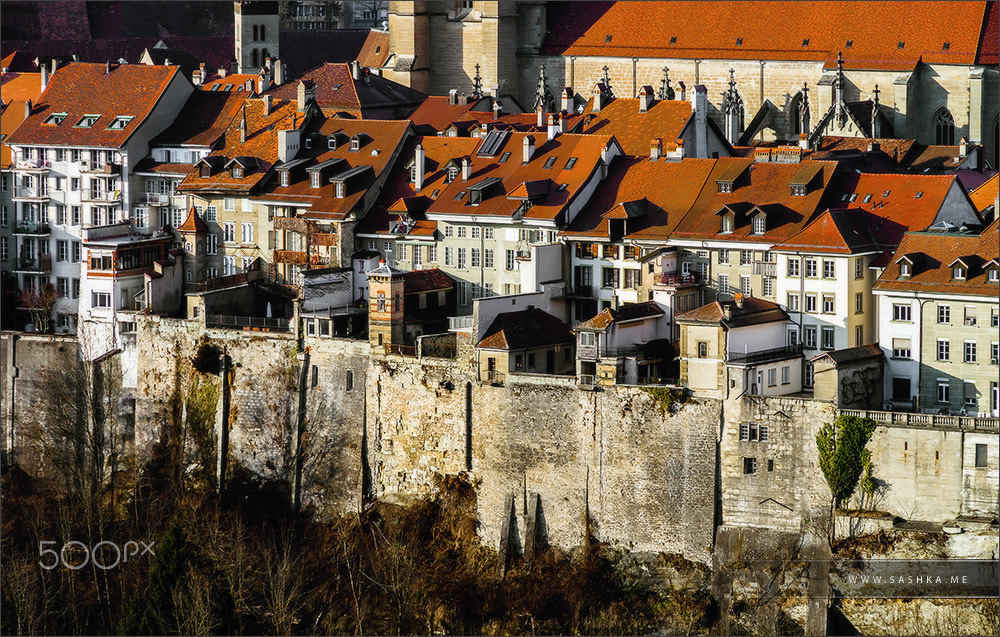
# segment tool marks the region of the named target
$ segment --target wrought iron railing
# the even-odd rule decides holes
[[[787,345],[782,347],[746,352],[729,352],[727,358],[728,363],[750,365],[774,361],[782,360],[802,355],[803,349],[802,342],[794,345]]]

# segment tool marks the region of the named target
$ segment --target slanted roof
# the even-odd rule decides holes
[[[51,77],[32,114],[11,136],[8,142],[14,144],[66,145],[111,148],[120,148],[148,117],[171,82],[178,77],[178,68],[129,64],[123,65],[111,65],[108,73],[104,64],[73,63],[58,68]],[[97,122],[87,128],[78,127],[77,123],[87,114],[101,115]],[[119,116],[133,117],[123,128],[108,131],[108,126]],[[43,123],[52,113],[67,113],[65,118],[59,125]]]
[[[997,173],[984,183],[969,193],[971,200],[977,211],[981,213],[991,206],[995,204],[1000,186],[1000,173]]]
[[[38,102],[41,91],[41,73],[22,73],[8,72],[0,75],[0,98],[5,105],[14,100],[23,101],[31,101],[33,105]]]
[[[219,140],[248,97],[248,93],[226,93],[194,91],[171,125],[150,142],[151,146],[191,146],[210,147]]]
[[[358,117],[371,117],[377,119],[404,117],[424,101],[426,96],[420,92],[377,75],[363,68],[361,79],[353,80],[350,65],[345,63],[326,63],[309,70],[293,81],[286,83],[267,92],[276,99],[296,100],[299,81],[312,81],[316,87],[316,104],[326,112],[342,111]],[[405,112],[396,113],[400,109]]]
[[[639,98],[614,98],[596,113],[592,113],[593,99],[589,103],[583,114],[584,124],[581,132],[589,134],[614,135],[626,155],[641,156],[649,156],[651,139],[662,139],[664,153],[677,149],[676,143],[692,114],[691,104],[685,101],[654,100],[646,113],[639,113]]]
[[[357,56],[358,62],[363,66],[378,69],[384,67],[390,55],[389,46],[390,41],[388,31],[376,29],[371,29],[368,33],[364,43],[360,51]]]
[[[654,300],[640,303],[625,304],[617,308],[606,308],[595,316],[574,326],[574,331],[589,331],[593,330],[600,331],[605,331],[615,324],[634,322],[659,317],[666,313]]]
[[[728,328],[734,328],[774,322],[781,322],[789,320],[789,316],[778,304],[754,297],[747,297],[742,300],[742,308],[735,299],[723,300],[708,304],[675,317],[677,322],[720,324]]]
[[[526,310],[498,314],[487,330],[485,336],[478,344],[478,348],[513,351],[571,343],[575,342],[575,338],[568,325],[551,314],[536,308],[530,308]]]
[[[207,225],[201,218],[194,207],[192,206],[185,221],[176,229],[180,232],[189,232],[204,233],[209,231],[209,227]]]
[[[837,51],[843,49],[845,69],[912,70],[918,63],[966,65],[998,63],[996,3],[935,1],[910,2],[888,1],[873,3],[856,0],[832,2],[812,1],[791,2],[758,1],[746,2],[577,2],[549,12],[542,52],[546,55],[691,59],[734,59],[824,62],[827,68],[835,68]],[[955,25],[945,36],[940,27],[944,25]],[[844,43],[853,41],[849,50]]]
[[[843,210],[828,210],[823,212],[798,233],[773,247],[773,251],[801,251],[846,254],[869,252],[893,246],[881,246],[874,237],[871,228],[879,222],[879,218],[871,213],[855,208]]]
[[[12,131],[13,131],[24,121],[27,102],[19,100],[13,100],[2,107],[2,113],[0,113],[0,135],[2,135],[2,139],[0,139],[0,169],[6,170],[11,167],[13,160],[13,155],[10,148],[7,143],[7,139]]]
[[[876,344],[867,344],[865,345],[826,352],[812,358],[811,361],[815,362],[823,359],[827,359],[835,365],[841,365],[874,358],[880,358],[884,356],[882,349]]]
[[[423,293],[453,289],[456,284],[454,279],[443,271],[435,268],[436,269],[419,270],[406,272],[404,276],[404,295]]]

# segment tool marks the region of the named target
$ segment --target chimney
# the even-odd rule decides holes
[[[239,126],[240,136],[240,140],[241,144],[246,144],[247,125],[245,113],[245,106],[241,111],[241,120]]]
[[[250,93],[254,92],[254,83],[253,79],[247,79],[244,84],[244,87],[247,92]]]
[[[111,68],[110,61],[106,61],[105,68],[105,74],[110,74]]]
[[[283,129],[278,131],[278,157],[281,162],[288,162],[295,158],[300,146],[300,131],[295,129]]]
[[[218,70],[218,76],[221,78],[225,78],[227,75],[227,69],[224,67],[219,67]]]
[[[678,86],[680,90],[679,99],[681,101],[687,101],[687,97],[686,84],[682,81],[678,82]]]
[[[46,88],[49,80],[49,71],[47,66],[43,64],[40,68],[40,77],[41,89],[43,92]]]
[[[531,135],[526,135],[523,140],[522,144],[523,148],[523,164],[528,164],[533,156],[535,149],[535,138]]]
[[[803,132],[799,136],[799,145],[800,149],[808,151],[810,147],[809,139],[807,134]]]
[[[415,149],[415,174],[414,189],[417,193],[422,189],[425,175],[425,151],[422,145],[418,143]]]
[[[558,121],[560,118],[558,114],[549,114],[547,120],[547,140],[550,141],[556,137],[560,133]]]
[[[650,160],[655,161],[659,159],[662,155],[662,142],[661,138],[656,138],[651,141],[650,150]]]
[[[567,124],[568,114],[558,116],[558,130],[560,134],[567,132]]]
[[[280,59],[275,59],[273,65],[273,80],[276,86],[281,86],[284,82],[284,77],[283,66]]]
[[[592,112],[596,113],[600,111],[604,104],[604,86],[602,82],[595,85],[593,92],[593,97]]]
[[[610,162],[610,159],[608,154],[609,150],[609,146],[606,145],[601,148],[601,159],[604,165],[604,166],[608,166]]]
[[[471,160],[467,157],[462,157],[462,181],[468,181],[471,177]]]
[[[51,73],[54,74],[58,68],[59,62],[57,59],[53,58],[51,61]]]
[[[959,159],[963,159],[967,156],[968,152],[968,143],[967,139],[963,137],[959,143]]]
[[[262,93],[269,89],[271,85],[271,67],[269,65],[262,68],[259,74],[259,79],[258,83],[261,88],[259,92]]]
[[[573,106],[573,88],[568,86],[563,89],[561,100],[561,110],[567,113],[571,113],[574,111]]]
[[[876,152],[880,151],[880,143],[875,141],[869,141],[867,145],[867,152]]]
[[[24,108],[24,115],[26,120],[31,114],[32,110],[32,103],[30,99],[25,101]]]
[[[723,302],[719,302],[722,312],[724,319],[732,319],[732,307],[733,307],[731,303]]]
[[[360,64],[357,60],[353,60],[350,64],[351,75],[353,80],[357,81],[361,79]]]
[[[202,85],[205,81],[207,77],[207,73],[205,63],[201,62],[199,66],[198,73],[197,71],[198,79],[197,85]]]
[[[694,116],[694,133],[695,137],[694,142],[694,157],[699,158],[708,158],[707,143],[707,121],[708,113],[707,90],[704,85],[699,84],[694,87],[691,103]]]
[[[741,293],[737,293],[733,295],[735,304],[738,309],[743,309],[744,295]]]
[[[651,105],[652,105],[653,97],[651,90],[647,87],[643,87],[639,93],[639,113],[646,113]]]
[[[314,100],[316,92],[315,86],[311,80],[300,80],[300,81],[297,87],[297,100],[298,104],[296,112],[305,113],[307,103],[312,99]]]
[[[164,66],[169,66],[171,65],[171,61],[169,58],[165,58],[164,62]]]
[[[493,99],[493,111],[495,119],[499,119],[502,115],[502,104],[497,99]]]
[[[230,74],[236,74],[239,72],[239,68],[237,60],[233,59],[230,63]]]
[[[454,88],[449,90],[448,95],[448,101],[449,105],[457,105],[457,96],[458,90]]]
[[[536,110],[536,127],[540,129],[546,125],[545,110],[544,106],[539,105]]]
[[[265,108],[265,112],[268,116],[271,112],[272,104],[272,95],[264,95],[262,97]]]

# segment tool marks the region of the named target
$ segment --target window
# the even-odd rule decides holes
[[[80,279],[75,277],[72,281],[72,299],[78,299],[80,295]]]
[[[912,309],[910,304],[893,304],[892,313],[892,321],[911,321],[911,311]]]
[[[5,237],[0,237],[0,259],[5,260],[9,259],[9,250],[8,237],[4,236]]]
[[[787,306],[789,311],[799,311],[799,293],[787,293]]]
[[[618,272],[616,268],[604,267],[602,270],[602,288],[613,288],[617,287]]]
[[[812,293],[806,293],[804,299],[805,297],[805,311],[809,313],[815,313],[817,310],[817,299],[816,294]]]
[[[71,212],[70,217],[71,225],[78,226],[81,224],[81,206],[71,206],[70,211]]]
[[[759,214],[753,218],[752,226],[753,230],[753,234],[761,235],[765,233],[766,227],[766,222],[765,218],[763,214]]]
[[[790,366],[786,365],[781,367],[781,382],[783,385],[790,384]]]
[[[832,279],[836,277],[835,272],[835,261],[831,260],[823,260],[823,278]]]
[[[987,270],[987,280],[992,283],[1000,282],[1000,269],[994,267]]]
[[[75,240],[72,244],[72,262],[76,263],[81,260],[81,243]]]
[[[805,276],[809,278],[817,278],[817,260],[813,258],[805,258]]]
[[[457,249],[457,269],[466,269],[466,248],[461,247]]]
[[[744,475],[756,474],[757,462],[755,457],[743,457],[743,471]]]
[[[955,125],[954,118],[947,109],[943,108],[935,115],[936,144],[950,146],[955,144]]]
[[[59,113],[53,113],[43,122],[44,124],[59,125],[66,117],[68,113],[63,112]]]
[[[830,294],[824,294],[822,298],[823,308],[823,313],[832,314],[835,310],[835,299],[834,295]]]
[[[965,272],[965,268],[960,265],[957,265],[952,268],[952,278],[955,280],[964,280],[966,276]]]
[[[1000,327],[1000,309],[994,307],[991,310],[991,327]]]
[[[248,272],[250,269],[254,260],[253,257],[242,257],[241,262],[241,272]]]
[[[814,364],[810,361],[806,361],[804,365],[804,369],[803,386],[809,388],[813,387],[814,381]]]
[[[787,277],[800,277],[800,258],[789,258],[787,264]]]
[[[437,263],[437,248],[436,244],[431,244],[433,245],[428,246],[428,261],[432,263]]]
[[[505,250],[505,269],[509,271],[514,270],[516,265],[515,258],[515,251],[511,250]]]
[[[937,323],[950,323],[950,306],[943,304],[939,304],[937,310]]]
[[[99,114],[87,114],[80,119],[75,126],[82,128],[90,128],[99,120],[100,116]]]
[[[707,358],[708,354],[708,347],[709,343],[706,341],[697,341],[697,357],[701,359]]]
[[[740,265],[748,265],[752,263],[752,250],[741,250],[740,261]]]
[[[763,289],[762,292],[763,296],[768,297],[774,297],[774,277],[763,277],[762,281],[762,285]]]
[[[975,446],[975,468],[983,468],[987,467],[987,444],[977,443]]]
[[[724,214],[721,218],[721,222],[720,233],[732,233],[734,228],[734,214]]]
[[[254,243],[254,224],[251,222],[247,223],[241,223],[241,242],[245,244]]]
[[[483,267],[490,269],[494,268],[494,250],[490,248],[486,248],[483,252],[484,256]]]
[[[93,291],[92,294],[92,307],[97,308],[111,308],[111,297],[110,293]]]
[[[822,343],[821,345],[822,349],[834,349],[835,347],[834,328],[830,326],[823,326],[821,331],[822,339]]]
[[[223,202],[225,211],[235,211],[236,207],[235,206],[235,198],[225,197]]]
[[[68,261],[69,257],[69,245],[68,241],[64,240],[56,240],[57,247],[56,254],[58,262],[64,262]]]
[[[964,311],[964,325],[976,325],[976,308],[973,306],[965,306]]]
[[[637,269],[629,269],[627,268],[623,270],[624,278],[624,289],[636,289],[639,287],[641,270]]]
[[[412,248],[412,255],[411,262],[415,269],[418,266],[422,265],[422,246],[414,245]]]
[[[768,386],[772,387],[777,385],[777,368],[769,368],[768,371]]]
[[[937,381],[937,402],[946,403],[950,402],[950,386],[948,380],[939,378]]]
[[[729,281],[729,274],[718,274],[718,294],[730,294]]]
[[[740,287],[741,291],[744,296],[750,296],[751,292],[751,277],[747,275],[740,275]]]
[[[964,361],[967,363],[976,362],[976,342],[972,341],[964,341]]]
[[[729,265],[730,261],[729,254],[729,249],[721,249],[719,252],[719,258],[718,260],[719,264]]]
[[[223,222],[223,241],[227,243],[235,242],[235,222]]]
[[[467,230],[466,226],[458,226],[457,229],[457,237],[460,238],[466,238],[467,234]]]
[[[893,338],[893,353],[892,351],[893,358],[898,358],[907,359],[911,357],[911,339],[907,338]]]
[[[459,281],[457,288],[457,305],[463,306],[468,304],[468,297],[469,283],[464,281]]]
[[[863,260],[860,256],[854,259],[855,271],[855,278],[858,279],[863,278],[864,273],[864,269]]]
[[[998,361],[1000,361],[1000,343],[995,342],[991,342],[990,349],[990,364],[998,364]]]
[[[108,125],[107,130],[122,130],[128,126],[129,122],[134,118],[129,116],[116,116],[112,122]]]
[[[454,266],[454,250],[451,246],[446,246],[444,250],[444,265],[449,266]]]
[[[69,288],[70,286],[68,278],[61,277],[57,279],[57,292],[60,297],[69,297]]]
[[[808,349],[815,349],[817,341],[817,330],[815,325],[806,325],[803,330],[804,338],[804,347]]]
[[[950,341],[946,339],[937,339],[937,360],[942,361],[946,361],[950,359]]]

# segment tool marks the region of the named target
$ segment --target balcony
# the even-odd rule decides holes
[[[594,286],[590,285],[576,285],[569,288],[570,296],[580,298],[594,298]]]
[[[844,415],[868,418],[881,425],[890,426],[916,427],[927,428],[941,428],[997,432],[1000,427],[1000,419],[993,417],[960,416],[888,411],[839,410]]]
[[[49,197],[47,189],[40,189],[32,187],[14,187],[12,194],[12,199],[15,201],[23,200],[24,201],[47,201]]]
[[[51,233],[51,229],[47,223],[42,223],[22,221],[16,223],[13,229],[13,234],[34,235],[48,235]]]
[[[51,255],[44,255],[39,257],[21,257],[16,260],[14,264],[14,268],[15,272],[49,274],[52,270]]]
[[[121,166],[115,163],[99,161],[80,161],[80,169],[81,173],[103,174],[120,174],[121,170]]]
[[[170,205],[171,196],[166,194],[147,192],[139,196],[139,204],[157,207],[166,206]]]
[[[26,159],[21,159],[16,162],[15,166],[15,170],[29,172],[38,173],[47,172],[50,168],[51,162],[42,160]]]
[[[468,315],[466,316],[462,316],[448,317],[449,323],[449,332],[472,332],[474,325],[474,315]]]
[[[305,234],[311,231],[310,223],[303,219],[292,217],[284,217],[276,216],[273,220],[275,231],[293,231],[301,234]]]
[[[801,356],[803,351],[803,347],[802,342],[794,345],[789,345],[777,348],[747,352],[743,353],[737,352],[729,352],[727,356],[727,364],[736,365],[749,366],[784,360]]]
[[[83,202],[109,206],[120,205],[122,200],[121,191],[115,190],[87,189],[82,191],[81,197]]]
[[[217,315],[206,315],[205,320],[206,328],[239,329],[250,331],[281,332],[290,332],[289,320],[284,318],[270,318],[243,316]]]
[[[499,386],[504,384],[506,375],[504,373],[497,370],[486,370],[483,375],[483,381],[491,384]]]
[[[754,261],[752,264],[752,274],[768,277],[776,277],[776,263],[768,262]]]
[[[274,263],[279,264],[289,264],[315,266],[328,266],[339,265],[334,259],[328,256],[323,256],[315,254],[310,255],[305,251],[281,250],[274,250]]]
[[[665,287],[677,289],[692,287],[699,285],[696,273],[682,274],[672,274],[664,273],[654,278],[653,285],[659,287]]]

